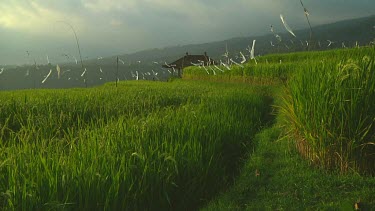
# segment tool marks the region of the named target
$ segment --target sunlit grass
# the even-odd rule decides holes
[[[293,77],[283,98],[283,103],[280,110],[286,120],[285,125],[287,130],[296,140],[297,145],[301,153],[313,162],[321,166],[331,169],[338,169],[342,172],[347,172],[352,170],[374,174],[375,166],[374,127],[375,115],[373,107],[375,104],[375,76],[374,51],[366,56],[359,58],[354,55],[348,60],[344,57],[338,56],[322,62],[302,67]]]
[[[267,120],[270,102],[260,87],[251,87],[247,85],[221,84],[176,81],[171,83],[147,82],[133,82],[119,83],[118,90],[113,83],[100,87],[87,89],[55,90],[37,90],[6,92],[0,92],[0,208],[5,209],[31,209],[35,210],[56,209],[87,209],[134,210],[195,208],[208,200],[218,191],[230,183],[233,175],[238,169],[238,162],[247,146],[251,146],[254,135]]]

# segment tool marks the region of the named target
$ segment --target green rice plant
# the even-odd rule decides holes
[[[358,51],[352,51],[351,59],[347,59],[347,55],[338,54],[335,58],[315,63],[307,63],[293,76],[281,100],[280,110],[287,133],[295,138],[297,147],[303,156],[320,166],[330,169],[337,169],[344,173],[353,170],[373,174],[375,173],[375,147],[374,143],[375,133],[375,111],[373,107],[375,103],[375,65],[374,60],[375,52],[373,48],[366,57],[358,58]]]
[[[268,91],[261,87],[251,87],[246,84],[212,83],[207,82],[186,82],[177,80],[169,83],[136,81],[130,82],[119,82],[117,88],[112,83],[99,87],[84,89],[56,90],[28,90],[0,93],[0,209],[31,210],[89,210],[166,210],[195,209],[206,202],[231,183],[247,147],[251,147],[254,135],[268,121],[270,110],[270,99],[265,95]]]

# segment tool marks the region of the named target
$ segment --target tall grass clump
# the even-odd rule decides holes
[[[337,169],[342,172],[347,172],[353,170],[370,174],[375,173],[375,90],[375,52],[374,49],[367,51],[367,56],[359,57],[360,53],[353,51],[351,56],[338,54],[334,57],[314,63],[305,63],[289,82],[281,101],[280,110],[284,125],[289,135],[294,137],[298,149],[300,153],[314,163],[328,169]]]

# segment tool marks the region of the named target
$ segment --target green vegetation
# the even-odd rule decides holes
[[[1,209],[26,209],[35,210],[58,209],[89,209],[130,210],[193,209],[210,199],[216,193],[226,187],[230,183],[247,148],[252,146],[252,139],[259,129],[269,120],[270,106],[269,90],[244,84],[224,84],[197,82],[185,82],[176,80],[172,83],[148,82],[130,82],[120,83],[118,89],[112,84],[90,89],[56,90],[31,90],[0,93],[0,205]]]
[[[317,165],[323,167],[331,169],[339,169],[343,172],[351,170],[373,174],[375,173],[375,124],[375,112],[373,108],[375,104],[375,51],[373,47],[339,50],[324,52],[313,52],[266,56],[259,59],[259,65],[253,64],[248,64],[243,68],[236,66],[231,71],[219,72],[214,76],[210,76],[214,80],[221,80],[225,78],[231,80],[241,78],[245,81],[258,81],[285,82],[284,92],[280,94],[282,99],[278,107],[285,125],[285,132],[294,139],[301,154]],[[198,68],[191,68],[185,71],[186,77],[191,78],[209,77]]]
[[[210,72],[209,76],[206,71],[201,68],[191,67],[184,69],[184,79],[200,79],[216,81],[224,81],[243,82],[267,84],[276,84],[284,81],[297,72],[297,70],[304,70],[316,65],[322,63],[329,65],[336,65],[341,61],[346,61],[350,59],[355,60],[362,60],[363,57],[373,55],[374,49],[369,47],[364,48],[354,49],[345,49],[326,51],[321,51],[283,54],[270,55],[257,58],[259,64],[257,64],[252,60],[245,64],[244,69],[236,65],[231,66],[231,70],[227,70],[224,66],[219,66],[224,72],[214,69],[216,76],[210,68],[206,68]]]
[[[339,57],[331,58],[331,61],[312,64],[294,74],[284,95],[280,110],[285,121],[286,131],[295,140],[301,154],[317,165],[331,169],[338,169],[343,172],[353,169],[359,172],[375,174],[375,108],[375,65],[374,60],[375,52],[373,51],[361,59],[356,59],[354,54],[353,59],[345,60]]]
[[[225,80],[258,83],[271,82],[275,84],[282,82],[280,89],[276,94],[277,101],[275,105],[278,123],[282,130],[276,129],[271,129],[258,138],[259,142],[254,153],[249,154],[249,158],[235,186],[228,192],[223,194],[216,200],[210,203],[206,210],[235,210],[267,208],[272,209],[325,209],[330,208],[353,209],[356,201],[360,201],[362,206],[371,208],[375,207],[375,202],[373,196],[375,192],[375,179],[369,175],[374,175],[375,171],[375,115],[374,110],[375,98],[375,48],[360,48],[321,52],[299,53],[266,56],[259,59],[258,64],[246,64],[244,68],[232,67],[232,70],[209,75],[198,68],[191,68],[185,71],[187,78],[200,79],[208,78],[213,81],[220,81]],[[256,168],[262,176],[255,177]],[[312,164],[316,168],[312,168],[307,164]],[[307,158],[303,162],[300,157]],[[295,151],[302,155],[298,157]],[[284,137],[278,142],[274,141]]]
[[[230,71],[222,66],[215,70],[192,67],[184,70],[184,80],[174,79],[166,83],[137,81],[120,83],[116,90],[114,82],[90,89],[50,90],[31,90],[0,93],[0,207],[4,209],[60,209],[193,210],[202,207],[207,210],[299,209],[352,209],[357,201],[362,208],[375,208],[375,171],[375,109],[375,47],[320,52],[296,53],[259,57],[257,66],[252,60],[242,67],[232,65]]]

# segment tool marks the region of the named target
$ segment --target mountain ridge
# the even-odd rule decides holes
[[[288,52],[288,49],[284,48],[277,50],[272,48],[270,41],[277,42],[274,36],[271,32],[267,34],[257,36],[235,37],[219,41],[201,43],[199,44],[195,44],[181,45],[158,48],[147,49],[128,54],[123,54],[118,57],[129,59],[127,60],[144,60],[148,61],[155,60],[165,60],[169,63],[174,58],[168,58],[174,56],[176,60],[187,52],[193,54],[202,54],[206,52],[213,57],[218,57],[224,53],[226,44],[227,44],[229,53],[237,53],[244,50],[251,43],[253,39],[257,40],[258,54],[264,54],[282,52]],[[328,45],[326,40],[335,40],[336,44],[340,42],[340,46],[332,46],[333,48],[337,47],[341,47],[342,42],[347,42],[348,46],[353,45],[356,40],[362,44],[362,45],[367,44],[375,37],[375,29],[371,27],[375,26],[375,15],[370,16],[344,20],[312,27],[313,28],[314,40],[321,40],[324,44]],[[305,41],[309,39],[310,28],[306,28],[293,31],[297,34],[297,39]],[[294,39],[285,31],[278,33],[283,38],[288,37],[288,41]],[[296,51],[306,50],[306,45],[305,48],[295,48]],[[364,35],[367,26],[369,33]],[[346,32],[346,35],[337,32]],[[329,35],[331,34],[335,34],[335,36]]]

